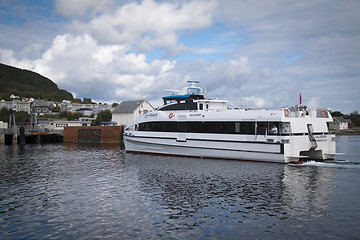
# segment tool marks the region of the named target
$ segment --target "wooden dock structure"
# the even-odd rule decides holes
[[[47,131],[32,129],[31,131],[27,130],[26,132],[22,126],[19,131],[15,130],[10,130],[0,133],[0,144],[11,145],[15,144],[48,143],[75,142],[82,143],[100,143],[119,142],[123,147],[123,136],[124,126],[79,126],[77,127],[64,127],[64,131]]]
[[[123,137],[124,126],[84,126],[82,127],[64,127],[63,140],[66,142],[78,142],[82,143],[91,142],[91,143],[98,142],[116,142],[123,143]]]
[[[38,144],[47,143],[59,143],[63,142],[63,138],[62,134],[52,132],[48,131],[33,131],[29,132],[29,131],[25,132],[21,127],[19,132],[15,131],[11,131],[1,132],[0,135],[0,142],[1,144],[10,145],[21,144],[25,144],[40,143]]]

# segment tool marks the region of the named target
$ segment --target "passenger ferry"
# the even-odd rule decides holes
[[[308,109],[304,106],[298,106],[286,108],[269,110],[261,109],[229,109],[226,101],[205,99],[202,89],[198,85],[198,81],[188,81],[192,84],[185,89],[185,94],[173,94],[163,97],[164,105],[156,110],[143,115],[128,126],[124,132],[124,140],[126,152],[155,154],[207,158],[247,160],[286,163],[295,163],[307,160],[317,160],[321,161],[334,159],[335,153],[335,135],[329,132],[327,123],[333,121],[330,113],[324,109]]]

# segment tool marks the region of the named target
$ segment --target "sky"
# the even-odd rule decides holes
[[[226,99],[230,107],[265,108],[278,108],[299,104],[299,93],[304,105],[329,109],[347,114],[360,109],[360,0],[314,0],[308,1],[286,0],[153,0],[132,1],[106,0],[0,0],[0,63],[34,71],[54,81],[60,88],[68,91],[78,98],[89,98],[97,102],[118,103],[125,100],[147,99],[155,108],[162,105],[161,97],[167,94],[163,89],[182,89],[189,80],[197,80],[206,91],[205,96],[210,99]]]

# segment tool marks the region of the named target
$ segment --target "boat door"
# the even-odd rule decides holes
[[[267,123],[263,122],[256,122],[256,140],[259,141],[266,141],[267,137],[267,127],[268,129]]]
[[[178,132],[177,141],[180,142],[184,142],[188,141],[186,139],[186,115],[178,115],[178,123],[177,128]]]

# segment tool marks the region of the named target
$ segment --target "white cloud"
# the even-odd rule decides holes
[[[243,107],[258,108],[264,107],[266,102],[263,98],[252,96],[248,97],[246,97],[242,98],[243,104],[242,102]]]
[[[0,59],[1,63],[8,64],[6,65],[15,66],[24,69],[31,69],[32,67],[32,65],[30,61],[26,59],[18,60],[17,59],[15,56],[15,52],[13,50],[9,49],[1,49],[0,47]]]
[[[74,32],[81,33],[89,33],[96,39],[107,44],[132,44],[142,51],[149,51],[158,47],[163,48],[169,53],[173,54],[188,49],[178,41],[178,34],[182,31],[193,31],[211,26],[212,22],[212,12],[216,5],[216,1],[196,1],[186,2],[182,4],[172,3],[159,3],[152,0],[145,0],[140,3],[129,3],[121,6],[115,11],[100,15],[88,22],[74,21],[71,28]]]
[[[88,15],[94,15],[98,13],[110,11],[115,5],[113,1],[114,0],[100,0],[102,1],[94,0],[56,0],[55,3],[55,9],[56,13],[68,18],[80,18],[84,17]]]
[[[311,97],[309,101],[308,101],[306,105],[311,108],[314,108],[322,106],[320,104],[320,97]]]
[[[59,87],[75,93],[77,97],[90,97],[103,100],[115,99],[119,100],[124,99],[131,99],[142,98],[153,95],[154,87],[168,84],[169,75],[175,66],[175,61],[163,60],[155,60],[148,63],[145,54],[127,53],[128,48],[123,45],[100,45],[89,35],[75,36],[68,34],[57,36],[54,40],[52,46],[43,54],[41,58],[35,60],[17,61],[13,51],[0,49],[0,56],[2,61],[11,65],[26,68],[39,73],[49,78],[59,85]]]

